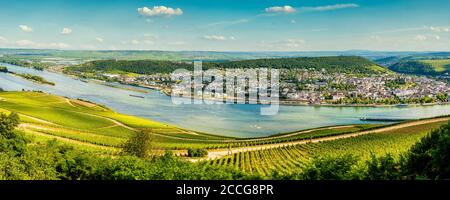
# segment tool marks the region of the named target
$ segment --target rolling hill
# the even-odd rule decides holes
[[[450,59],[429,59],[425,60],[419,60],[401,61],[394,64],[389,67],[389,69],[396,72],[408,74],[423,75],[439,75],[443,74],[448,73],[450,72]]]
[[[382,67],[371,61],[362,57],[352,56],[334,56],[330,57],[311,57],[289,58],[283,58],[261,59],[236,61],[218,62],[203,62],[203,69],[220,68],[218,69],[231,68],[267,68],[290,69],[311,69],[320,70],[324,69],[330,72],[368,73],[381,73],[388,72],[388,69]],[[182,68],[189,70],[193,70],[193,64],[189,62],[159,61],[155,60],[138,60],[134,61],[124,60],[99,60],[95,61],[91,61],[77,66],[67,68],[65,72],[71,72],[75,71],[82,72],[105,72],[118,71],[141,74],[162,73],[170,73],[177,69]]]

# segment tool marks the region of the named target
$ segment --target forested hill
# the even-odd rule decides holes
[[[392,70],[401,73],[412,74],[427,75],[431,75],[436,74],[436,73],[431,64],[426,63],[418,61],[404,61],[393,64],[388,68]]]
[[[320,70],[324,69],[330,72],[370,73],[375,73],[386,72],[388,70],[363,57],[351,56],[336,56],[332,57],[311,57],[289,58],[264,59],[248,60],[224,62],[203,62],[203,69],[218,68],[258,68],[262,67],[267,68],[300,69],[311,69]],[[187,62],[159,61],[153,60],[128,61],[124,60],[99,60],[89,62],[76,66],[68,68],[69,71],[94,72],[102,72],[121,71],[141,74],[162,73],[170,73],[177,69],[182,68],[192,70],[194,64]]]
[[[390,66],[389,69],[396,72],[409,74],[424,75],[438,75],[448,73],[450,73],[450,60],[448,59],[437,59],[435,60],[419,60],[401,61]]]

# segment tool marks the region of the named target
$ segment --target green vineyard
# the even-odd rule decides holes
[[[268,176],[275,172],[283,174],[288,174],[301,169],[312,158],[325,155],[334,156],[338,156],[347,154],[351,154],[360,157],[363,161],[369,158],[372,153],[378,156],[389,154],[397,157],[408,149],[431,130],[437,128],[447,122],[438,122],[427,124],[407,127],[389,131],[364,135],[355,137],[324,142],[268,149],[255,151],[239,152],[226,157],[210,161],[211,165],[232,167],[252,174],[256,174],[264,176]]]

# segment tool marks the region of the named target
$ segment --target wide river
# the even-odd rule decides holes
[[[171,98],[158,91],[148,89],[148,94],[110,87],[95,83],[87,83],[61,74],[20,67],[2,63],[11,71],[21,73],[27,73],[41,76],[50,81],[54,82],[57,86],[50,86],[34,83],[27,80],[0,72],[0,88],[10,91],[19,90],[40,90],[52,94],[74,98],[80,98],[108,106],[118,112],[150,119],[193,130],[222,135],[241,137],[256,137],[299,130],[333,125],[356,124],[369,123],[360,121],[360,117],[381,118],[392,118],[413,119],[430,117],[450,114],[450,105],[391,107],[337,107],[315,106],[280,106],[278,115],[266,116],[260,115],[261,105],[205,105],[173,105]],[[131,95],[145,96],[144,99],[129,96]]]

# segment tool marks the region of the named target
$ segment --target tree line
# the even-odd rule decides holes
[[[370,61],[364,58],[356,56],[333,56],[331,57],[310,57],[288,58],[259,59],[251,60],[232,61],[220,62],[203,62],[203,69],[210,69],[214,68],[218,69],[237,68],[266,68],[289,69],[302,69],[325,70],[330,72],[355,73],[377,73],[381,72],[385,69]],[[120,71],[141,74],[164,73],[170,73],[177,69],[183,68],[192,71],[194,67],[192,62],[179,62],[169,61],[147,60],[97,60],[66,68],[66,72],[76,71],[81,72],[103,72]]]
[[[418,61],[401,61],[390,66],[389,69],[396,72],[408,74],[425,75],[435,75],[439,74],[439,73],[435,71],[435,70],[431,64]]]

